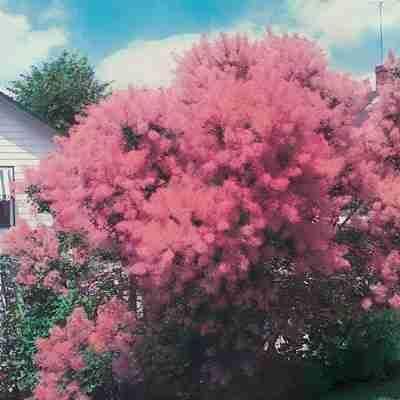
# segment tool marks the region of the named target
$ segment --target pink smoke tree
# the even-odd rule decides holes
[[[325,54],[315,44],[299,36],[278,36],[268,32],[262,40],[252,41],[245,36],[222,36],[214,42],[204,38],[179,60],[174,83],[166,89],[131,89],[117,92],[99,104],[89,107],[67,138],[57,139],[58,149],[27,174],[22,190],[30,195],[38,211],[51,212],[53,225],[33,227],[21,223],[10,231],[3,243],[8,253],[19,259],[18,282],[29,290],[38,286],[65,295],[73,284],[83,290],[101,284],[105,271],[117,264],[121,270],[117,284],[125,283],[115,298],[100,297],[97,311],[90,318],[81,307],[76,309],[63,327],[54,327],[48,338],[39,339],[37,361],[41,377],[35,393],[36,400],[87,399],[78,381],[79,371],[85,368],[83,349],[112,353],[114,373],[131,380],[148,378],[143,360],[145,333],[157,336],[166,324],[197,334],[205,351],[193,363],[209,382],[228,382],[233,354],[251,354],[253,359],[263,356],[267,341],[271,350],[278,335],[295,330],[297,338],[312,308],[313,317],[321,316],[323,307],[303,285],[308,276],[314,282],[329,282],[339,275],[350,297],[354,288],[352,274],[365,275],[374,283],[353,297],[352,309],[381,305],[399,306],[398,268],[400,258],[395,239],[398,221],[396,152],[399,129],[398,82],[389,81],[366,121],[357,127],[358,118],[369,102],[370,84],[330,70]],[[349,233],[365,236],[362,247]],[[250,367],[248,357],[238,364],[243,369]],[[210,359],[220,360],[208,367]]]

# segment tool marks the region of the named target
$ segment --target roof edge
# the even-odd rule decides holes
[[[45,126],[48,130],[52,132],[53,135],[57,135],[57,131],[53,128],[42,118],[30,111],[23,107],[23,106],[10,96],[6,94],[0,90],[0,100],[3,100],[10,105],[19,112],[23,113],[28,119],[36,121]]]

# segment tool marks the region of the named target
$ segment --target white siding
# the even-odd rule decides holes
[[[54,131],[44,124],[16,107],[13,103],[5,99],[0,96],[0,166],[14,167],[16,181],[22,181],[24,174],[24,169],[37,165],[42,157],[46,156],[54,147],[52,142],[52,138]],[[17,195],[16,200],[16,218],[23,218],[28,220],[32,224],[38,221],[32,217],[25,195]]]

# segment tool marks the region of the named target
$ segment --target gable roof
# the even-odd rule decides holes
[[[53,136],[58,133],[52,128],[41,118],[35,114],[29,111],[11,97],[0,90],[0,107],[1,103],[5,103],[13,109],[19,114],[26,120],[33,122],[39,126],[41,130],[43,130]]]
[[[365,122],[368,117],[372,107],[378,100],[379,96],[377,91],[373,91],[368,94],[368,102],[364,109],[356,116],[354,126],[359,127]]]

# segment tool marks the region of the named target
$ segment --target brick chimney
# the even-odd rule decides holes
[[[379,93],[381,87],[384,85],[388,78],[388,72],[384,65],[379,65],[375,67],[376,86],[376,91]]]

